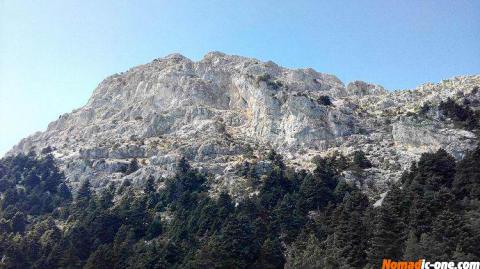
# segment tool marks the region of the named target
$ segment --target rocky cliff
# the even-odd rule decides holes
[[[372,188],[381,191],[389,181],[396,180],[421,153],[443,148],[460,159],[466,151],[473,148],[477,142],[475,131],[460,127],[440,112],[437,104],[450,98],[460,104],[468,104],[474,111],[480,107],[480,75],[458,77],[435,84],[424,84],[413,90],[387,91],[381,86],[358,81],[345,85],[335,76],[319,73],[312,69],[287,69],[270,62],[212,52],[196,63],[177,53],[111,76],[99,84],[86,106],[63,115],[49,125],[47,130],[24,139],[11,150],[10,154],[29,151],[50,152],[57,158],[69,181],[73,185],[85,178],[91,179],[94,186],[100,187],[111,181],[119,182],[127,178],[140,183],[150,175],[165,177],[172,173],[176,160],[183,156],[190,160],[192,165],[214,175],[210,180],[220,188],[242,191],[242,177],[232,172],[247,160],[259,169],[268,169],[268,165],[259,158],[272,148],[281,153],[288,164],[297,168],[311,168],[311,159],[315,156],[341,153],[348,156],[357,150],[363,150],[374,166],[364,171]],[[132,173],[125,173],[133,159],[138,161],[139,169]],[[345,177],[354,179],[354,173],[345,173]]]

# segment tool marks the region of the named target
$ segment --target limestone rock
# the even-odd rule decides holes
[[[272,147],[284,155],[287,163],[299,168],[312,168],[311,159],[317,155],[326,155],[338,152],[348,155],[357,150],[364,150],[375,167],[366,172],[380,191],[385,182],[398,179],[402,171],[423,152],[444,148],[459,158],[478,141],[474,133],[459,129],[435,116],[435,105],[449,97],[459,101],[468,100],[476,110],[480,96],[473,88],[480,85],[480,75],[453,78],[437,84],[425,84],[413,90],[387,92],[383,87],[359,81],[351,82],[347,87],[335,76],[317,72],[312,69],[287,69],[270,62],[262,62],[254,59],[212,52],[196,63],[177,53],[108,77],[100,83],[85,106],[64,115],[49,125],[47,130],[24,139],[11,150],[10,154],[51,147],[72,186],[85,178],[95,179],[94,186],[102,186],[112,181],[119,182],[127,178],[140,183],[151,174],[159,177],[172,175],[176,160],[184,155],[195,166],[216,175],[216,184],[230,188],[243,180],[232,171],[246,160],[253,161]],[[127,175],[122,172],[132,159],[136,159],[141,167],[137,172]],[[431,115],[415,119],[420,107],[426,103],[432,106]],[[331,103],[323,101],[328,97]]]

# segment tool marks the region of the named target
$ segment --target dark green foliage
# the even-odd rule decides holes
[[[251,222],[246,218],[229,218],[219,232],[213,236],[209,240],[200,251],[197,257],[198,265],[201,267],[210,265],[214,268],[247,268],[249,264],[253,263],[258,246],[252,243],[255,239]]]
[[[112,264],[113,264],[113,254],[111,248],[111,246],[107,245],[100,245],[89,257],[84,267],[82,268],[89,269],[110,269]]]
[[[299,229],[304,225],[306,219],[301,209],[298,205],[298,194],[286,194],[273,211],[273,221],[276,228],[279,233],[283,239],[287,242],[293,241],[298,233]]]
[[[46,147],[41,150],[41,154],[45,155],[51,153],[54,149],[52,147],[48,146]]]
[[[394,260],[403,258],[413,260],[420,257],[435,260],[456,260],[469,259],[474,260],[479,258],[479,252],[472,241],[478,239],[478,233],[475,228],[478,224],[472,224],[466,214],[476,214],[478,198],[469,194],[479,192],[478,164],[480,160],[477,148],[456,164],[454,159],[445,150],[438,150],[437,152],[423,155],[417,164],[412,165],[411,170],[402,177],[402,189],[395,187],[390,190],[382,204],[377,210],[376,219],[376,227],[373,234],[369,251],[371,264],[378,265],[379,257],[388,258]]]
[[[424,154],[419,161],[416,170],[412,172],[411,179],[407,182],[407,186],[414,188],[420,188],[421,193],[432,191],[439,191],[442,187],[451,188],[456,171],[455,159],[444,150],[440,148],[437,152]]]
[[[151,195],[155,193],[155,185],[154,178],[150,176],[147,181],[145,185],[144,192],[147,195]]]
[[[326,181],[322,177],[318,177],[310,175],[305,178],[300,187],[299,194],[299,205],[306,213],[310,210],[319,209],[325,207],[329,202],[333,200],[333,196],[332,189],[329,189]]]
[[[465,227],[463,216],[462,216],[447,209],[442,211],[433,222],[431,236],[431,246],[430,255],[432,256],[427,258],[438,260],[443,259],[447,259],[453,255],[458,246],[461,249],[465,249],[463,245],[463,240],[467,239],[469,235],[469,231]]]
[[[353,155],[353,167],[355,168],[364,169],[371,168],[372,166],[371,162],[367,159],[364,152],[362,151],[355,151]]]
[[[272,269],[279,268],[283,268],[285,261],[282,248],[281,243],[278,239],[273,239],[267,238],[263,243],[257,260],[255,263],[254,267],[259,268]]]
[[[146,232],[146,238],[150,240],[151,239],[158,237],[162,232],[162,225],[160,220],[159,219],[155,219],[151,224],[150,223]]]
[[[261,188],[260,204],[263,208],[267,210],[271,210],[286,193],[287,193],[291,186],[290,181],[286,178],[285,171],[285,165],[282,156],[278,154],[272,149],[267,156],[267,159],[271,161],[272,165],[271,171],[267,174],[264,182]]]
[[[136,189],[127,181],[117,188],[112,184],[95,192],[91,188],[89,180],[82,182],[73,198],[51,157],[39,158],[32,154],[0,159],[0,185],[2,196],[0,203],[0,267],[7,268],[284,268],[286,264],[290,268],[379,268],[382,258],[389,258],[394,260],[426,258],[434,260],[478,260],[480,256],[478,245],[480,238],[480,151],[478,147],[458,163],[444,150],[424,155],[387,193],[380,207],[372,207],[371,202],[356,186],[341,179],[340,173],[347,168],[365,169],[371,166],[363,153],[358,151],[350,164],[342,155],[326,158],[314,158],[316,168],[311,172],[294,170],[286,166],[281,156],[272,150],[265,159],[272,167],[265,174],[244,173],[246,180],[256,180],[259,190],[258,195],[238,200],[223,192],[213,196],[206,176],[193,169],[184,158],[179,160],[175,176],[164,181],[164,188],[157,189],[155,178],[148,178],[142,188]]]
[[[329,96],[328,96],[323,95],[319,97],[318,100],[317,100],[320,105],[329,106],[333,105],[333,104]]]
[[[419,113],[420,115],[424,115],[428,113],[431,109],[431,104],[428,102],[427,102],[423,104],[420,109]]]
[[[369,206],[368,198],[358,190],[355,190],[345,196],[344,201],[339,205],[335,211],[334,220],[336,224],[334,230],[334,241],[333,243],[335,254],[343,258],[339,262],[347,267],[360,268],[366,263],[366,251],[368,244],[368,239],[366,223],[363,219],[366,211]]]
[[[477,147],[475,150],[467,154],[467,155],[463,160],[458,163],[457,168],[457,172],[454,179],[452,184],[454,194],[457,196],[457,199],[462,199],[466,197],[471,199],[475,199],[480,200],[480,147]]]
[[[407,239],[405,243],[405,248],[403,258],[403,260],[410,261],[416,261],[422,258],[424,258],[423,250],[421,248],[420,243],[417,237],[413,231],[410,231],[410,232]]]
[[[452,120],[456,123],[460,125],[460,127],[470,130],[477,129],[479,126],[478,116],[468,105],[464,106],[458,104],[450,98],[444,102],[442,101],[439,105],[439,109],[444,115]]]
[[[27,155],[19,155],[15,157],[9,157],[1,160],[0,169],[0,187],[3,194],[3,198],[0,202],[1,207],[0,216],[11,213],[13,217],[17,211],[21,212],[25,215],[39,215],[50,212],[55,208],[70,200],[71,195],[68,189],[63,188],[63,176],[56,167],[52,156],[48,155],[43,158],[38,158],[32,154]]]
[[[136,158],[133,158],[128,165],[126,169],[125,174],[127,174],[127,175],[132,173],[136,171],[140,168],[138,161]]]
[[[276,90],[283,86],[283,85],[280,81],[276,80],[272,80],[274,79],[267,73],[261,75],[256,78],[256,83],[258,87],[262,81],[266,83],[269,88]]]
[[[387,257],[393,260],[400,260],[403,255],[405,236],[405,224],[402,218],[402,210],[400,201],[402,200],[402,194],[398,186],[394,186],[389,192],[378,211],[375,221],[375,229],[374,229],[370,244],[369,255],[370,263],[380,267],[383,258]]]
[[[25,229],[26,223],[26,219],[23,213],[21,212],[16,212],[11,221],[11,225],[10,230],[15,233],[18,232],[23,233]]]
[[[86,180],[82,182],[77,192],[76,199],[75,197],[75,202],[80,206],[78,207],[83,208],[87,207],[91,199],[91,195],[92,196],[90,188],[91,188],[90,181],[88,180]]]

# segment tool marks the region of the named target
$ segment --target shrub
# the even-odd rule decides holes
[[[322,95],[324,96],[320,96],[317,101],[320,105],[329,106],[333,105],[332,104],[331,98],[328,96]]]
[[[125,173],[126,174],[128,175],[136,171],[140,168],[138,161],[135,157],[134,159],[132,159],[128,165],[128,166]]]
[[[256,81],[257,86],[259,86],[260,82],[262,82],[262,81],[266,83],[268,87],[272,88],[272,89],[276,90],[283,86],[283,84],[279,81],[277,80],[273,81],[271,75],[267,73],[264,73],[264,74],[257,76]]]
[[[257,76],[256,80],[257,84],[262,81],[266,82],[270,80],[271,78],[271,77],[268,73],[264,73],[264,74]]]
[[[353,165],[358,168],[362,169],[371,168],[372,166],[371,162],[367,159],[364,152],[360,150],[361,151],[355,151],[353,157]]]
[[[478,128],[478,121],[477,116],[473,110],[468,106],[462,106],[457,104],[456,102],[449,98],[444,102],[442,101],[439,105],[439,109],[444,115],[452,120],[457,124],[464,128],[470,130]]]
[[[430,110],[431,109],[430,104],[431,103],[427,102],[423,104],[420,109],[420,114],[423,115],[427,114]]]

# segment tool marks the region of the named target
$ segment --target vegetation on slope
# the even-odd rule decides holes
[[[73,199],[52,157],[40,158],[32,154],[5,158],[0,161],[0,251],[2,268],[297,268],[378,268],[382,258],[401,259],[427,258],[434,260],[478,260],[480,256],[478,245],[480,236],[480,147],[457,163],[444,151],[423,155],[388,193],[379,207],[375,207],[358,188],[340,179],[339,174],[345,166],[336,158],[315,158],[316,168],[313,172],[295,171],[285,165],[281,156],[272,151],[267,157],[272,163],[273,169],[264,175],[258,175],[251,171],[245,175],[252,180],[262,179],[259,195],[236,203],[226,192],[211,198],[207,179],[183,159],[179,163],[175,177],[166,180],[163,188],[157,191],[155,179],[149,178],[142,192],[125,184],[118,189],[113,186],[94,192],[87,181],[83,182]],[[369,166],[368,160],[358,152],[355,164],[360,168]]]

